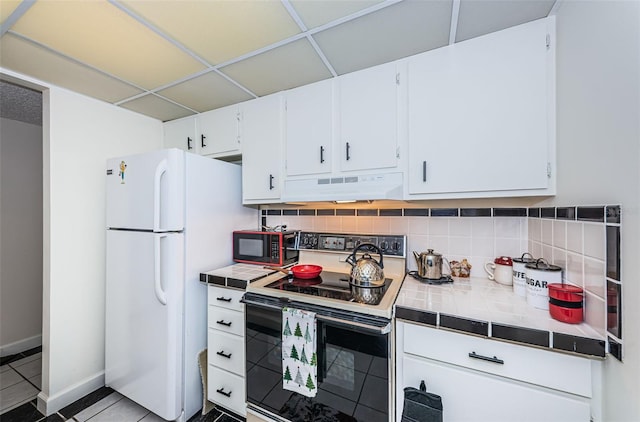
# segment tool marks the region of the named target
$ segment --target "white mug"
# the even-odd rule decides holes
[[[506,285],[512,285],[513,269],[513,265],[511,257],[501,256],[503,257],[496,258],[493,262],[489,262],[485,264],[485,270],[488,274],[488,278],[497,282],[498,283]]]

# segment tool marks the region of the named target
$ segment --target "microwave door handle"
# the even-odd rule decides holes
[[[161,203],[161,180],[162,176],[167,170],[167,160],[163,159],[157,166],[155,171],[154,178],[154,209],[153,207],[154,215],[153,230],[156,232],[161,231],[160,225]]]

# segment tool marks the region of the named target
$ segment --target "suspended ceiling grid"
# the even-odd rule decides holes
[[[22,1],[2,0],[0,4],[0,67],[21,73],[165,121],[203,112],[377,65],[544,17],[552,12],[556,0],[202,0],[67,0],[26,0]]]

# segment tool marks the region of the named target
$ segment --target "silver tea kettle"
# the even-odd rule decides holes
[[[418,272],[418,276],[421,278],[437,280],[443,277],[442,266],[444,260],[450,268],[449,263],[443,256],[432,249],[428,249],[427,252],[418,253],[413,251],[414,256],[416,260]]]
[[[351,255],[345,261],[352,265],[350,276],[350,283],[356,286],[363,287],[375,287],[384,285],[385,279],[383,269],[383,256],[382,252],[376,245],[369,243],[363,243],[356,247]],[[359,250],[376,251],[379,255],[379,261],[376,261],[369,253],[365,252],[360,259],[356,259],[356,255]]]

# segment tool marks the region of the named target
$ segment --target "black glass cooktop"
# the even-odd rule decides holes
[[[323,271],[318,277],[311,279],[302,279],[291,276],[286,276],[265,286],[268,288],[279,289],[285,291],[298,293],[322,297],[346,301],[356,301],[352,292],[352,287],[349,283],[349,275],[333,272]],[[385,277],[385,282],[382,288],[383,292],[382,299],[392,281],[391,279]]]

